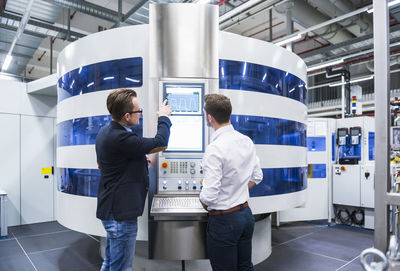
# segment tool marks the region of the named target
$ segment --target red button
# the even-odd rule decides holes
[[[166,169],[168,167],[168,163],[167,162],[163,162],[162,164],[162,168]]]

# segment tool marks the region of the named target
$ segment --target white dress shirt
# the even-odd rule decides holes
[[[248,186],[249,180],[257,184],[261,182],[263,175],[254,145],[250,138],[234,130],[232,124],[218,128],[212,137],[211,142],[206,149],[203,159],[203,167],[205,175],[203,182],[203,187],[200,195],[200,199],[204,204],[208,206],[208,210],[226,210],[246,202],[249,198],[249,191]]]

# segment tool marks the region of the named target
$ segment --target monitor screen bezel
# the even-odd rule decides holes
[[[199,87],[201,92],[199,96],[200,101],[199,112],[173,112],[172,111],[171,116],[201,116],[202,122],[201,130],[203,135],[202,138],[201,150],[168,150],[168,149],[163,152],[168,153],[203,153],[205,149],[205,128],[203,108],[204,99],[205,83],[195,82],[191,83],[185,82],[163,82],[162,85],[163,93],[163,97],[162,101],[166,100],[167,94],[167,88],[171,86],[185,87],[189,88],[191,87],[199,89]]]

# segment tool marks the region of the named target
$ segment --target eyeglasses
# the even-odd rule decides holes
[[[141,108],[139,108],[139,110],[128,112],[127,113],[131,114],[138,113],[142,114],[143,113],[143,109]]]

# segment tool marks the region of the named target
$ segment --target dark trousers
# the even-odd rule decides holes
[[[213,271],[250,271],[254,270],[251,260],[252,250],[252,237],[254,229],[254,219],[251,211],[249,207],[235,212],[212,216],[208,216],[207,235],[207,244],[208,254]]]

